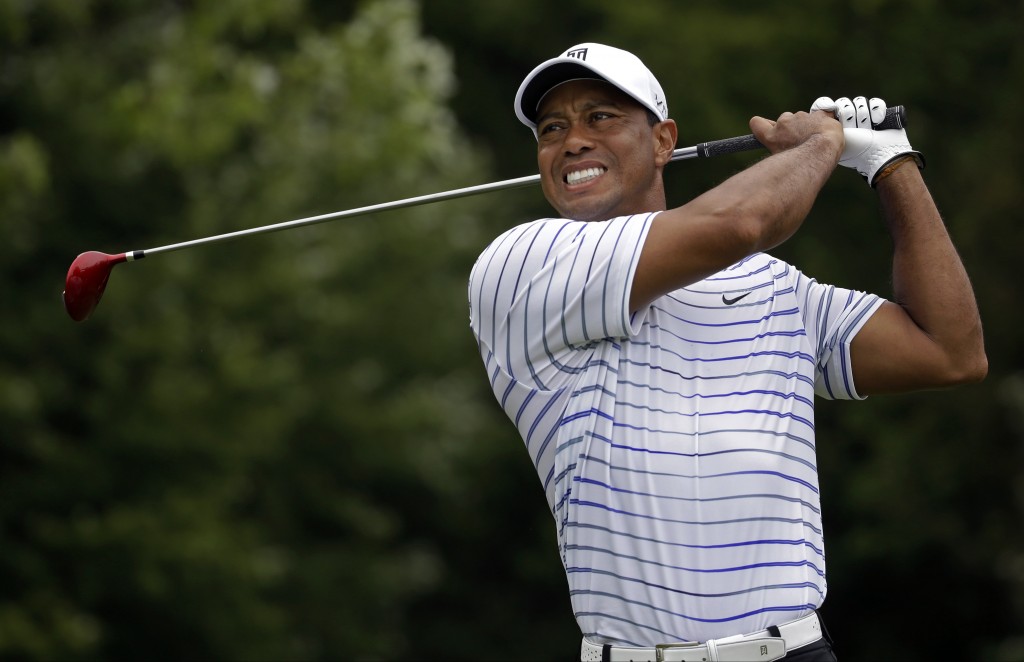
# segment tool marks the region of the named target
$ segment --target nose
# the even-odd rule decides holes
[[[567,129],[563,141],[563,145],[566,155],[575,155],[589,150],[593,148],[593,141],[586,126],[580,122],[572,122]]]

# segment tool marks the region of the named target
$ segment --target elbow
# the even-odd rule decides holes
[[[964,352],[961,369],[961,384],[968,384],[981,382],[988,375],[989,364],[985,348],[984,337],[979,320],[966,345],[968,349]]]
[[[950,368],[947,372],[946,386],[954,386],[979,383],[988,375],[988,358],[982,346],[975,351],[963,354]]]
[[[742,207],[733,208],[719,214],[721,220],[718,225],[721,228],[730,228],[729,239],[733,245],[740,248],[744,256],[773,248],[780,242],[773,241],[770,225],[764,217]]]
[[[725,197],[703,195],[686,205],[691,224],[699,224],[707,228],[712,244],[712,249],[742,257],[774,248],[794,233],[799,223],[791,218],[782,204],[776,191],[772,190],[759,195],[751,193]]]
[[[750,254],[774,249],[787,240],[796,232],[808,210],[794,210],[783,207],[773,191],[773,199],[768,202],[754,199],[740,201],[727,211],[733,227],[736,241],[747,249]]]
[[[988,359],[983,349],[976,358],[964,372],[961,383],[968,384],[981,382],[988,375]]]

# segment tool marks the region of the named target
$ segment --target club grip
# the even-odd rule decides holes
[[[895,129],[900,129],[906,127],[906,111],[903,105],[892,106],[887,108],[884,118],[878,124],[874,124],[874,128],[878,130]]]
[[[736,137],[701,143],[696,146],[696,153],[699,158],[706,158],[763,148],[762,144],[751,134],[749,135]],[[906,111],[903,105],[888,107],[882,121],[874,125],[875,130],[898,129],[906,127]]]
[[[751,134],[748,135],[701,143],[696,146],[698,158],[706,158],[763,148],[763,145]]]

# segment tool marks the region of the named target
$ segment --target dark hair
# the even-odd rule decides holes
[[[655,126],[661,121],[655,113],[649,109],[645,109],[649,126],[653,128]]]

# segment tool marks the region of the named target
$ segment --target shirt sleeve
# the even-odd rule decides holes
[[[795,290],[801,309],[808,338],[815,353],[815,394],[826,399],[865,399],[857,391],[854,383],[850,347],[853,339],[867,321],[882,304],[883,299],[873,294],[822,284],[798,271],[792,270],[796,278]]]
[[[470,322],[485,358],[489,355],[510,377],[542,390],[560,389],[585,367],[594,345],[603,339],[628,336],[634,329],[628,308],[630,291],[640,253],[654,213],[615,218],[604,222],[580,222],[563,219],[545,219],[516,227],[497,238],[478,258],[469,280]]]

